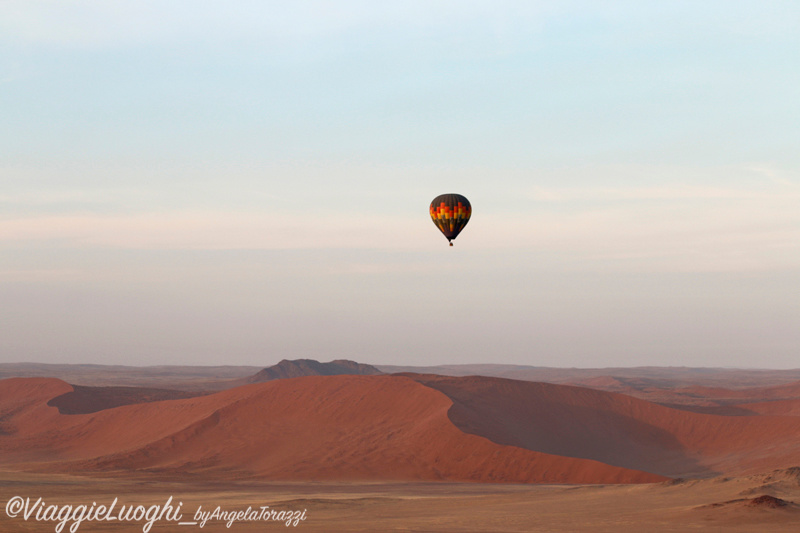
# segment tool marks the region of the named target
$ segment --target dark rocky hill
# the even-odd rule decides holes
[[[363,364],[348,360],[335,360],[327,363],[323,363],[309,359],[300,359],[296,360],[283,360],[273,366],[265,368],[254,375],[246,379],[246,383],[257,383],[280,379],[319,375],[323,376],[342,375],[372,375],[383,374],[379,369],[367,364]]]

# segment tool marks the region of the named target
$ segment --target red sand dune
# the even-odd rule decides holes
[[[664,477],[584,459],[563,457],[500,444],[462,431],[447,418],[452,401],[440,392],[403,376],[337,376],[288,379],[239,387],[208,396],[117,407],[88,414],[64,415],[46,402],[73,389],[70,385],[56,379],[13,379],[0,381],[0,462],[10,466],[56,471],[145,470],[173,473],[186,472],[225,476],[236,475],[285,480],[424,480],[563,483],[631,483],[659,481]]]
[[[48,404],[74,390],[69,384],[55,379],[35,378],[0,380],[0,464],[44,470],[142,470],[248,476],[285,480],[424,480],[587,483],[626,483],[656,481],[666,476],[742,475],[800,465],[800,417],[795,415],[800,401],[790,400],[744,404],[755,416],[721,416],[674,409],[625,395],[580,387],[483,377],[450,377],[411,374],[366,376],[313,376],[246,385],[205,396],[130,405],[101,410],[113,397],[113,390],[82,397],[81,408],[98,412],[66,415]]]
[[[0,438],[10,435],[14,435],[32,425],[39,425],[43,428],[55,423],[59,418],[58,409],[46,407],[47,400],[72,391],[72,386],[60,380],[47,378],[13,378],[0,381]]]
[[[671,476],[705,476],[721,473],[739,475],[800,464],[800,418],[789,416],[725,416],[702,414],[666,407],[626,395],[570,386],[482,377],[455,378],[439,376],[409,375],[422,383],[441,391],[454,401],[450,417],[457,426],[469,433],[484,436],[495,442],[548,453],[598,460],[604,463]]]

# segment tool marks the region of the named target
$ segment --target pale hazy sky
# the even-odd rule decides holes
[[[349,359],[378,364],[512,363],[551,366],[800,366],[800,3],[772,1],[491,1],[222,1],[0,0],[0,362],[151,364],[271,364],[283,358]],[[464,193],[473,203],[473,219],[451,249],[427,216],[430,199],[444,192]]]

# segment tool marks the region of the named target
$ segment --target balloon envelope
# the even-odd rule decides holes
[[[430,206],[430,214],[433,221],[437,227],[449,241],[454,240],[467,224],[471,215],[471,205],[467,198],[459,194],[450,193],[437,196],[432,202]]]

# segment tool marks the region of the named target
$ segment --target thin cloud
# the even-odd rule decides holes
[[[787,190],[771,188],[758,190],[717,186],[670,185],[666,186],[628,187],[533,187],[527,193],[531,199],[543,202],[563,202],[586,201],[606,202],[611,201],[668,200],[745,200],[786,198],[787,194],[791,197],[800,198],[800,190],[796,188]],[[787,181],[781,184],[788,188],[792,183]]]
[[[151,0],[141,0],[137,2],[117,2],[98,0],[65,1],[12,0],[4,2],[4,15],[0,25],[5,40],[28,44],[97,47],[110,47],[200,40],[205,42],[221,39],[227,41],[251,40],[292,42],[299,39],[322,38],[361,29],[401,27],[427,27],[446,28],[469,20],[495,21],[496,33],[507,33],[509,24],[516,24],[530,33],[531,23],[535,26],[552,7],[536,3],[499,5],[485,2],[454,2],[450,1],[382,3],[359,0],[333,2],[316,0],[285,2],[271,2],[244,0],[229,5],[188,1],[163,2]],[[525,19],[528,23],[520,25],[520,19]]]
[[[739,195],[711,190],[692,193],[697,197],[723,198],[722,202],[670,202],[654,205],[631,202],[564,211],[543,210],[517,214],[477,213],[455,245],[471,252],[535,253],[546,263],[565,261],[575,268],[668,271],[758,270],[800,267],[800,215],[795,198],[760,197],[742,202]],[[199,250],[384,249],[424,251],[445,247],[445,243],[425,214],[376,215],[367,213],[314,212],[276,213],[225,211],[187,211],[177,212],[125,214],[78,214],[6,217],[0,228],[0,249],[43,246],[76,249],[103,248],[165,250]],[[647,197],[683,198],[687,192],[649,192]],[[639,198],[643,195],[628,193],[614,197]]]
[[[375,247],[412,243],[401,228],[408,227],[409,221],[398,217],[386,217],[362,215],[331,215],[302,213],[292,214],[269,214],[230,212],[179,212],[175,213],[147,213],[124,215],[110,215],[96,214],[7,218],[0,227],[0,246],[15,246],[39,243],[57,243],[61,246],[74,247],[102,247],[140,249],[171,249],[192,250],[342,248]]]

